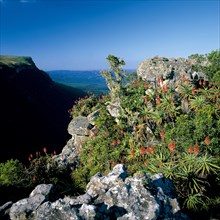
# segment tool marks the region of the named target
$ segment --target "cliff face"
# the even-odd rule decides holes
[[[69,138],[67,131],[67,127],[70,120],[68,112],[68,109],[72,107],[74,100],[85,95],[85,93],[80,90],[65,86],[54,82],[47,73],[38,69],[30,57],[0,56],[0,98],[1,102],[0,115],[1,147],[0,162],[13,158],[16,159],[20,159],[25,162],[29,154],[40,150],[41,152],[43,147],[47,147],[48,150],[55,150],[59,153]]]

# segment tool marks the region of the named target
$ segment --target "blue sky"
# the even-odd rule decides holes
[[[177,57],[183,57],[187,58],[190,54],[197,53],[204,54],[220,48],[220,0],[202,0],[190,1],[180,0],[163,1],[156,0],[152,1],[126,0],[49,0],[0,0],[0,54],[5,55],[12,55],[31,56],[38,67],[44,70],[66,69],[73,70],[87,70],[102,69],[107,67],[106,58],[109,53],[124,59],[126,63],[126,68],[136,69],[138,64],[143,60],[154,56]]]

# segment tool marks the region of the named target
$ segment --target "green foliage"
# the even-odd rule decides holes
[[[0,164],[0,187],[4,188],[11,187],[12,189],[23,190],[24,192],[33,190],[36,185],[45,183],[46,184],[50,183],[54,184],[55,188],[60,195],[73,194],[79,193],[81,189],[76,187],[75,183],[72,179],[70,175],[70,170],[60,167],[52,158],[54,155],[54,153],[48,154],[45,147],[42,156],[40,152],[36,152],[36,156],[34,158],[33,154],[30,154],[29,159],[29,165],[25,166],[17,160],[9,160],[6,162]],[[22,199],[22,193],[19,193],[21,197]]]
[[[209,53],[204,55],[202,54],[193,54],[189,56],[189,59],[193,59],[196,60],[196,64],[193,67],[193,71],[201,71],[205,73],[210,81],[216,82],[220,82],[220,50],[218,49],[216,50],[214,50]],[[205,65],[204,64],[204,63],[209,63]]]
[[[9,160],[4,163],[0,163],[0,186],[11,186],[15,185],[18,186],[22,186],[27,183],[28,179],[28,177],[26,173],[26,169],[23,164],[16,160],[10,159],[12,160]]]
[[[51,183],[56,184],[58,181],[58,176],[64,171],[60,168],[59,168],[57,163],[53,160],[52,159],[51,155],[50,155],[46,153],[46,155],[42,156],[38,154],[36,157],[37,158],[30,158],[30,164],[27,170],[33,184],[36,185],[42,183]]]
[[[125,163],[129,174],[133,174],[145,172],[149,174],[162,173],[168,178],[172,179],[178,194],[183,202],[182,205],[188,209],[194,211],[210,209],[215,206],[220,197],[218,193],[213,196],[210,192],[210,187],[214,191],[219,192],[220,169],[219,165],[220,159],[219,154],[220,138],[220,105],[219,98],[220,86],[211,82],[196,87],[188,82],[184,78],[177,91],[167,85],[161,87],[134,77],[126,84],[120,84],[117,94],[110,93],[111,98],[120,97],[120,105],[123,110],[118,118],[119,124],[109,113],[104,102],[99,102],[100,116],[95,120],[96,128],[96,135],[88,139],[83,145],[80,163],[80,168],[73,171],[72,176],[78,183],[81,187],[85,187],[90,177],[98,172],[105,174],[109,172],[116,163]],[[123,73],[121,60],[111,55],[109,61],[111,71],[103,75],[110,84],[115,82],[118,83],[114,74]],[[212,69],[216,63],[216,52],[211,52],[213,53],[203,56],[190,57],[198,59],[200,63],[205,61],[207,56],[209,59],[209,71],[217,71]],[[183,103],[188,104],[188,111],[183,107]]]
[[[108,95],[104,96],[104,94],[102,97],[96,96],[92,94],[91,95],[83,97],[84,98],[79,98],[79,99],[75,101],[73,106],[70,110],[69,108],[69,113],[72,118],[80,115],[81,116],[87,116],[92,112],[100,108],[103,104],[109,100],[109,96]]]

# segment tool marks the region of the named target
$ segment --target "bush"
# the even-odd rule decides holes
[[[18,200],[22,198],[27,197],[30,192],[39,184],[48,184],[52,183],[57,193],[57,196],[61,195],[62,196],[69,194],[77,194],[81,189],[76,187],[74,183],[71,178],[71,170],[61,167],[52,159],[53,153],[51,154],[47,153],[47,149],[44,147],[42,155],[41,152],[36,152],[36,155],[30,154],[29,159],[29,165],[25,166],[17,160],[10,159],[4,163],[0,163],[0,191],[1,197],[0,202],[3,203],[8,201],[7,199],[11,198],[14,201]]]
[[[23,186],[28,183],[29,179],[27,173],[27,171],[23,164],[16,160],[10,159],[12,160],[9,160],[4,163],[0,163],[0,186]]]

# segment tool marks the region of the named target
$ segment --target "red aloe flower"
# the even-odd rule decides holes
[[[46,155],[47,150],[46,146],[45,148],[44,146],[43,151]]]
[[[160,133],[161,138],[164,142],[164,137],[165,133],[164,130],[161,130]]]
[[[121,141],[120,139],[117,139],[117,144],[120,145]]]
[[[196,88],[192,87],[192,95],[196,94],[195,93],[195,89]]]
[[[167,92],[169,87],[167,84],[162,88],[164,88],[164,92]]]
[[[146,149],[146,151],[145,151],[148,156],[151,152],[150,151],[150,147],[149,145]]]
[[[171,152],[175,151],[175,142],[173,140],[168,146],[168,147]]]
[[[185,76],[186,75],[182,74],[181,78],[184,82],[185,78]]]
[[[188,150],[189,153],[193,153],[193,149],[191,145]]]
[[[210,143],[210,138],[207,136],[204,141],[206,145],[209,145]]]
[[[113,139],[111,145],[114,146],[116,145],[116,141],[114,140]]]
[[[199,85],[202,85],[203,84],[201,78],[199,81]]]
[[[199,147],[197,143],[194,147],[194,153],[198,154],[199,152]]]
[[[143,145],[140,149],[140,154],[143,155],[145,154],[145,149]]]
[[[164,81],[163,80],[160,76],[160,78],[158,78],[158,84],[160,84]]]
[[[186,85],[189,85],[189,79],[186,79],[185,82]]]
[[[157,104],[160,104],[161,102],[160,98],[157,98],[156,100]]]
[[[133,148],[132,148],[130,152],[130,154],[133,158],[135,156],[135,152]]]

